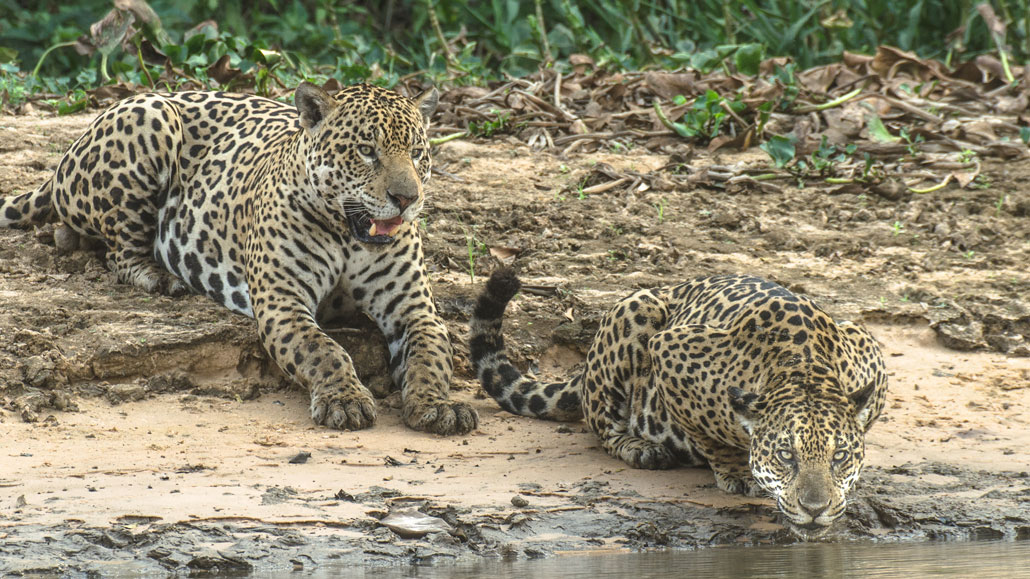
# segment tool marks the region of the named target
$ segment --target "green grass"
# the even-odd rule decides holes
[[[0,90],[13,102],[20,91],[64,93],[73,88],[92,88],[114,80],[172,89],[184,78],[213,88],[229,84],[209,70],[223,56],[229,69],[250,75],[259,93],[294,84],[300,79],[354,81],[367,79],[390,87],[412,73],[439,84],[479,83],[505,75],[522,76],[547,65],[567,69],[570,55],[587,54],[599,65],[618,69],[671,68],[687,65],[705,71],[726,66],[751,75],[764,56],[790,56],[800,69],[839,59],[844,50],[869,53],[883,43],[949,62],[992,51],[1008,61],[1025,62],[1030,55],[1030,0],[995,0],[990,4],[1007,28],[1003,37],[993,38],[976,7],[980,0],[750,0],[534,0],[392,0],[388,2],[312,0],[222,0],[152,0],[151,5],[161,24],[134,22],[136,32],[119,39],[117,27],[94,41],[96,51],[84,56],[70,46],[111,10],[110,0],[86,0],[78,2],[0,0]],[[40,63],[38,78],[25,78]],[[716,123],[705,121],[701,130],[710,131]],[[209,20],[218,26],[194,27]]]

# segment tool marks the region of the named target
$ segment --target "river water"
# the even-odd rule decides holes
[[[308,572],[294,573],[290,577],[328,577],[389,579],[400,578],[454,579],[459,578],[515,579],[534,578],[591,579],[624,577],[634,579],[685,577],[780,578],[896,578],[947,577],[985,579],[1000,578],[1030,578],[1030,541],[1012,542],[854,543],[807,543],[788,546],[713,548],[703,550],[596,555],[584,554],[562,555],[546,559],[508,563],[496,561],[454,566],[442,565],[427,567],[395,567],[370,569],[325,567]]]

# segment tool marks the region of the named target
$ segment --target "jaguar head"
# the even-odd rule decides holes
[[[309,140],[305,169],[309,181],[319,197],[333,213],[343,215],[352,236],[363,243],[384,244],[392,242],[395,235],[415,221],[424,204],[424,185],[430,177],[431,160],[426,132],[430,117],[438,104],[438,92],[433,88],[414,98],[405,97],[393,91],[370,85],[349,86],[332,95],[311,83],[303,83],[296,89],[295,98],[302,129]]]
[[[756,483],[774,499],[789,528],[800,537],[808,539],[820,537],[845,513],[848,493],[858,480],[865,458],[864,436],[874,383],[848,395],[829,371],[816,367],[799,382],[788,381],[761,394],[747,393],[739,388],[730,388],[731,404],[739,422],[749,437],[749,466]]]

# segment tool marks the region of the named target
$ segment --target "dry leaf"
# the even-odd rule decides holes
[[[489,253],[494,257],[506,265],[510,265],[514,258],[522,251],[517,248],[496,246],[498,247],[489,247]]]

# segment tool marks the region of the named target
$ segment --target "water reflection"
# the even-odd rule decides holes
[[[591,579],[623,577],[639,579],[685,577],[782,578],[859,578],[974,577],[978,579],[1030,577],[1030,540],[1024,542],[804,544],[788,546],[739,548],[716,548],[694,551],[608,555],[568,555],[542,560],[511,563],[485,562],[462,566],[412,567],[376,569],[319,569],[306,577],[387,578],[472,578],[509,579],[536,578]]]

